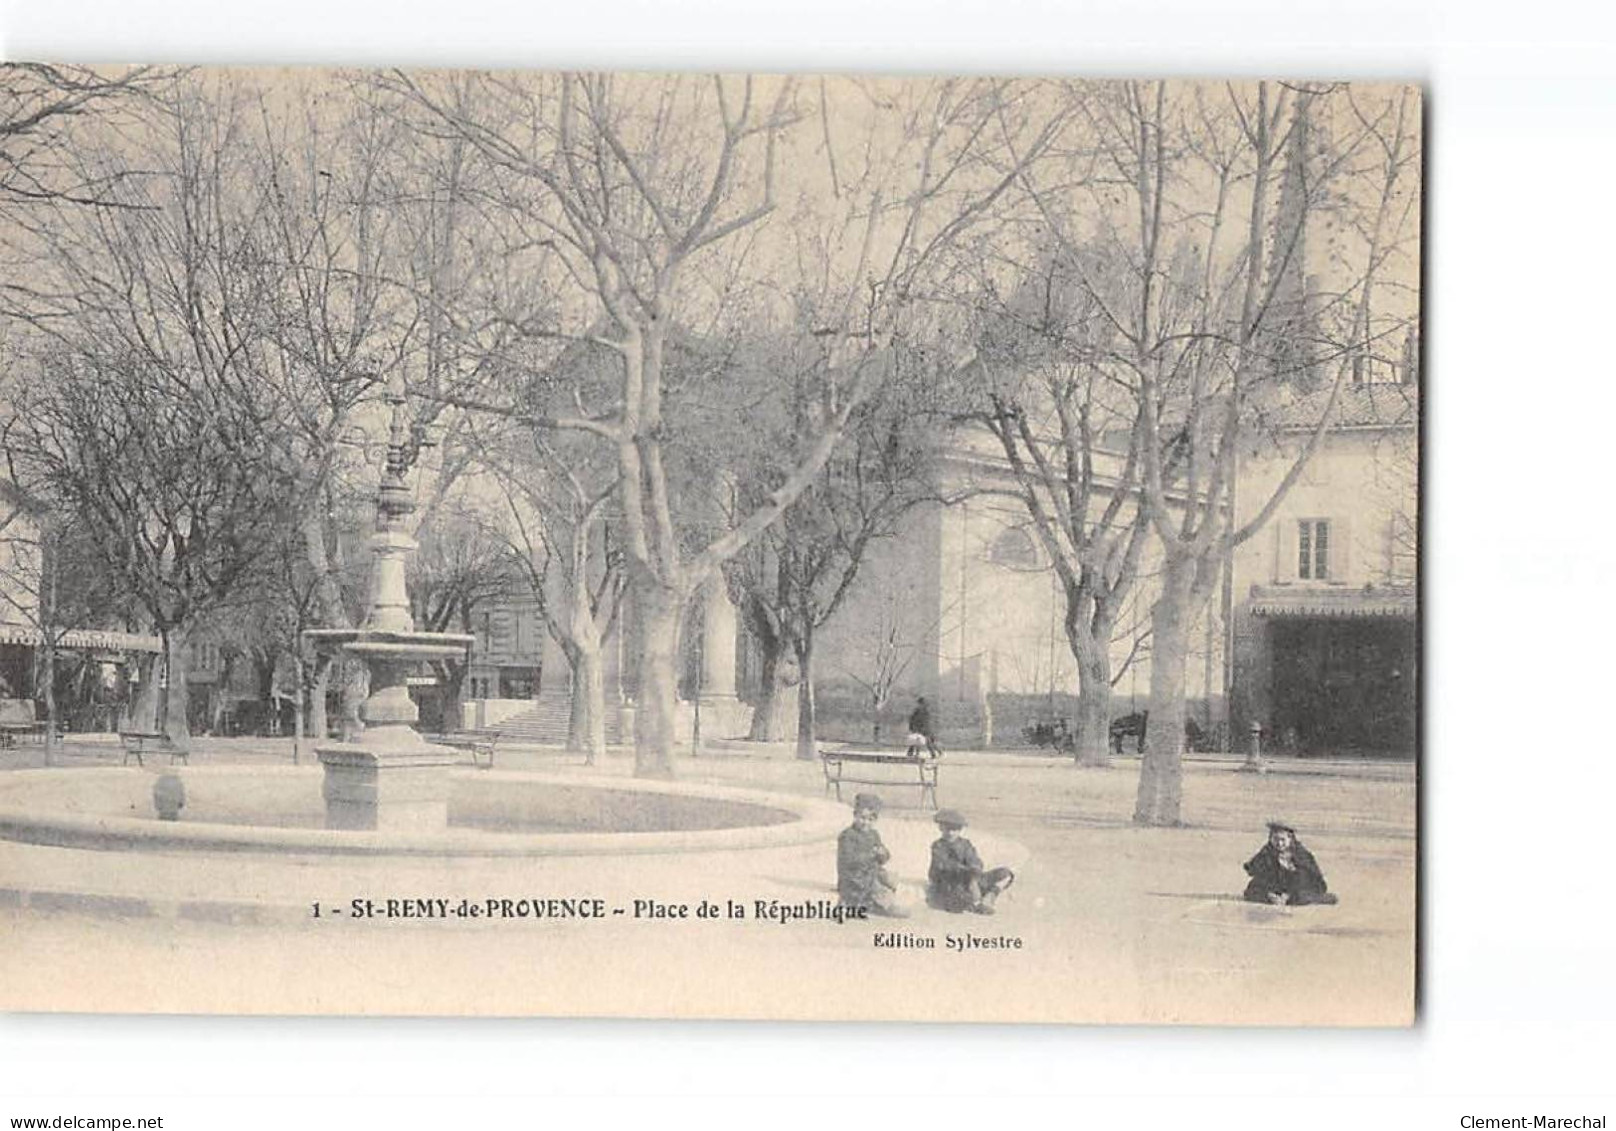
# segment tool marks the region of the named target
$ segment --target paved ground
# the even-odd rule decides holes
[[[864,924],[758,919],[756,901],[806,907],[829,898],[833,866],[824,847],[781,849],[735,861],[714,856],[446,865],[392,871],[319,861],[283,861],[260,873],[249,858],[199,861],[0,846],[0,886],[96,873],[110,890],[151,885],[189,869],[212,870],[211,884],[279,904],[300,887],[309,903],[348,905],[349,915],[300,922],[86,907],[46,900],[0,911],[7,937],[0,1000],[15,1007],[318,1012],[331,1011],[845,1017],[1295,1024],[1399,1024],[1411,1018],[1414,974],[1415,780],[1409,764],[1280,762],[1264,777],[1237,773],[1235,761],[1192,761],[1186,771],[1184,829],[1138,830],[1129,823],[1137,761],[1098,771],[1031,754],[950,753],[942,769],[942,804],[966,811],[980,845],[1019,866],[1020,879],[993,919],[917,910],[910,920]],[[602,921],[388,922],[353,920],[353,898],[519,896],[593,895],[631,911]],[[1343,900],[1338,908],[1271,909],[1240,904],[1241,862],[1262,843],[1264,820],[1279,814],[1297,825]],[[821,771],[779,749],[727,747],[681,762],[683,777],[786,793],[823,794]],[[883,828],[912,898],[917,894],[933,829],[913,787],[891,787]],[[199,745],[196,762],[286,764],[288,744],[237,740]],[[633,916],[634,898],[697,906],[704,897],[726,911],[717,919],[674,921]],[[501,768],[582,772],[575,757],[535,749],[500,752]],[[63,765],[117,764],[121,756],[113,745],[70,745]],[[0,768],[38,765],[38,747],[0,752]],[[630,758],[617,753],[598,772],[628,774]],[[994,948],[954,949],[950,942],[1002,941]],[[749,917],[726,917],[733,898]]]

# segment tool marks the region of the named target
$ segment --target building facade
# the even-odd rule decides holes
[[[1416,743],[1418,670],[1418,393],[1413,383],[1361,383],[1343,389],[1332,427],[1263,530],[1236,551],[1234,576],[1232,706],[1238,733],[1259,724],[1273,746],[1300,754],[1351,753],[1413,755]],[[1246,454],[1236,506],[1243,522],[1249,520],[1273,492],[1303,446],[1321,410],[1320,393],[1286,407],[1281,426]]]

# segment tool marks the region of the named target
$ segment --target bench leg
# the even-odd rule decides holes
[[[135,750],[125,749],[122,765],[126,766],[129,764],[129,760],[132,755],[135,759],[137,764],[144,767],[142,752],[136,748]]]

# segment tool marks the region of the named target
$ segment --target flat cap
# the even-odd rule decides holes
[[[938,812],[934,818],[936,824],[943,828],[950,828],[961,829],[966,827],[968,823],[965,817],[958,810],[946,809]]]
[[[1267,828],[1271,831],[1285,831],[1291,833],[1294,837],[1296,834],[1296,828],[1287,822],[1276,820],[1271,820],[1267,822]]]
[[[855,810],[865,810],[880,811],[883,807],[883,802],[880,796],[867,792],[860,792],[854,797],[853,806]]]

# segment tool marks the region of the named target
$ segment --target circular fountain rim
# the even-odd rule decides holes
[[[780,823],[705,830],[643,832],[523,834],[450,829],[434,834],[407,834],[160,820],[97,814],[37,813],[20,808],[5,796],[46,776],[71,780],[86,775],[108,778],[130,774],[125,767],[27,769],[10,772],[0,784],[0,840],[47,846],[109,851],[192,852],[242,852],[294,856],[448,857],[521,857],[668,854],[764,849],[802,845],[835,839],[847,820],[845,806],[825,800],[708,784],[541,771],[455,770],[453,775],[479,781],[510,781],[680,796],[745,804],[788,812],[796,819]],[[316,767],[186,767],[181,776],[317,776]]]
[[[430,632],[429,631],[362,627],[348,629],[336,628],[304,630],[303,636],[319,644],[336,645],[349,654],[382,658],[403,658],[420,659],[445,658],[463,655],[475,641],[474,635]]]

